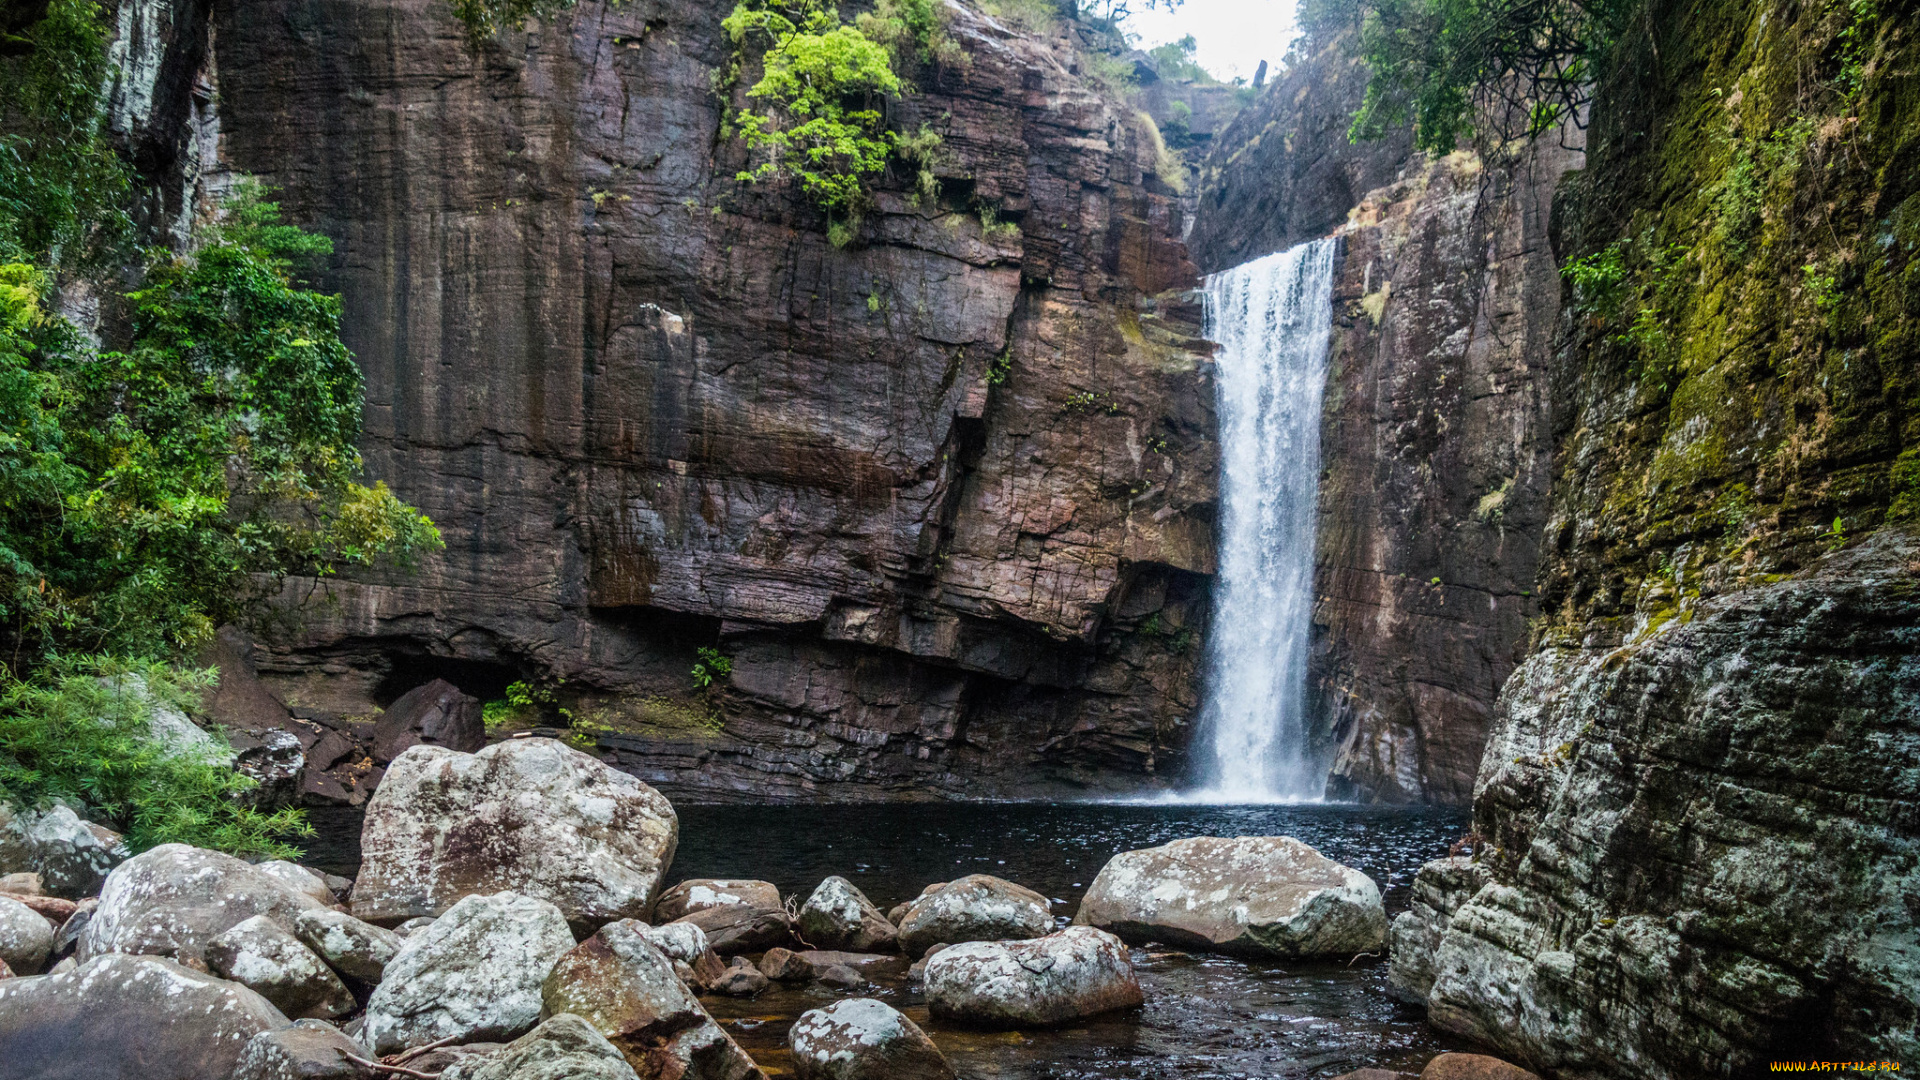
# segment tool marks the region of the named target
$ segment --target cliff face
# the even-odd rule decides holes
[[[222,0],[213,10],[224,162],[278,186],[288,215],[337,242],[324,284],[345,294],[346,338],[367,372],[367,464],[442,527],[448,548],[413,576],[289,583],[296,623],[259,662],[295,708],[361,713],[434,674],[486,696],[516,678],[565,679],[559,697],[629,768],[673,791],[762,798],[1033,793],[1152,783],[1178,763],[1190,711],[1211,554],[1213,427],[1205,365],[1174,193],[1154,175],[1155,146],[1135,115],[1086,87],[1065,42],[1032,40],[958,7],[949,30],[970,62],[917,74],[922,91],[899,102],[899,127],[941,132],[941,203],[916,206],[890,178],[852,246],[830,247],[819,218],[785,190],[740,187],[741,149],[720,132],[724,103],[709,87],[728,56],[719,6],[668,0],[592,3],[469,52],[447,6],[434,0]],[[692,693],[688,673],[703,646],[731,656],[731,677],[712,700]],[[1015,228],[983,228],[979,205]]]
[[[1550,470],[1548,363],[1561,292],[1547,230],[1551,200],[1562,175],[1582,158],[1553,139],[1493,163],[1463,152],[1438,159],[1412,151],[1406,134],[1372,143],[1352,144],[1345,134],[1368,77],[1335,27],[1306,61],[1293,67],[1218,138],[1205,166],[1192,242],[1202,266],[1218,268],[1335,231],[1344,237],[1322,433],[1321,522],[1317,544],[1315,634],[1309,673],[1317,750],[1331,765],[1329,795],[1366,801],[1466,803],[1494,702],[1524,647]]]
[[[1912,764],[1920,739],[1920,576],[1915,328],[1920,326],[1920,57],[1905,13],[1698,0],[1661,11],[1624,44],[1594,106],[1593,165],[1563,206],[1576,286],[1555,359],[1556,460],[1542,572],[1545,614],[1537,648],[1503,691],[1477,782],[1474,815],[1485,845],[1471,873],[1453,859],[1421,871],[1422,905],[1394,926],[1394,982],[1438,1023],[1559,1075],[1675,1078],[1744,1075],[1768,1059],[1908,1059],[1920,1050],[1920,934],[1912,902],[1919,835]]]

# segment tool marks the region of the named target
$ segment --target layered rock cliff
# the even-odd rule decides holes
[[[1314,29],[1306,55],[1219,136],[1204,166],[1191,244],[1202,267],[1214,270],[1332,232],[1344,237],[1322,431],[1322,475],[1309,717],[1331,796],[1366,801],[1463,804],[1469,799],[1494,700],[1524,649],[1551,469],[1548,368],[1561,291],[1547,228],[1553,193],[1582,155],[1555,138],[1489,161],[1464,151],[1441,158],[1414,152],[1407,134],[1355,144],[1346,131],[1366,87],[1367,69],[1352,57],[1352,29],[1335,19]]]
[[[1911,811],[1920,729],[1920,540],[1915,539],[1920,418],[1913,377],[1920,277],[1920,62],[1909,17],[1890,9],[1696,1],[1651,12],[1620,47],[1593,109],[1592,165],[1561,206],[1574,288],[1554,360],[1555,470],[1541,572],[1543,615],[1534,652],[1502,692],[1475,790],[1478,863],[1450,860],[1422,871],[1416,908],[1394,927],[1394,982],[1438,1023],[1557,1075],[1667,1078],[1747,1075],[1769,1060],[1910,1060],[1920,1048],[1920,939],[1912,899],[1920,826]]]
[[[257,661],[296,710],[365,713],[432,675],[490,697],[512,680],[539,680],[628,767],[672,792],[762,798],[1036,793],[1148,785],[1178,772],[1211,571],[1212,405],[1174,193],[1156,173],[1158,143],[1140,115],[1089,87],[1069,39],[1021,35],[968,7],[948,9],[966,63],[915,72],[920,91],[896,103],[896,126],[938,130],[940,199],[916,204],[909,178],[888,178],[854,243],[840,250],[793,192],[738,185],[744,152],[721,129],[728,101],[712,81],[730,57],[719,6],[660,0],[583,4],[551,22],[501,34],[475,53],[440,0],[221,0],[211,12],[223,165],[276,184],[290,218],[336,241],[322,284],[345,296],[344,336],[366,370],[368,468],[440,524],[448,549],[411,576],[289,583],[290,626]],[[694,694],[689,672],[703,646],[732,659],[713,697]]]

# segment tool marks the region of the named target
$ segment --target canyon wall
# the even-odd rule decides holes
[[[730,57],[718,5],[669,0],[594,1],[471,49],[441,0],[219,0],[211,11],[223,165],[273,183],[289,218],[336,241],[319,283],[345,296],[344,336],[367,373],[365,455],[370,471],[438,522],[448,546],[416,572],[287,583],[284,627],[263,637],[259,669],[298,712],[366,713],[433,675],[491,697],[513,680],[539,680],[625,766],[677,796],[848,799],[1134,790],[1177,778],[1192,713],[1212,554],[1213,400],[1175,190],[1164,180],[1150,123],[1081,78],[1070,38],[1020,35],[968,7],[948,8],[966,62],[914,72],[920,90],[892,104],[897,129],[939,131],[938,199],[914,200],[912,178],[888,176],[851,245],[831,246],[822,217],[786,188],[738,184],[745,155],[722,121],[745,87],[712,87]],[[704,647],[731,657],[731,675],[703,694],[688,675]]]
[[[1394,926],[1393,982],[1441,1027],[1472,1036],[1553,1075],[1662,1078],[1751,1075],[1771,1060],[1912,1060],[1920,1051],[1920,934],[1913,897],[1920,852],[1914,765],[1920,742],[1920,366],[1920,52],[1908,5],[1833,7],[1695,0],[1654,10],[1620,45],[1594,104],[1591,166],[1566,194],[1559,212],[1573,286],[1553,363],[1554,475],[1540,568],[1542,616],[1532,653],[1501,695],[1475,791],[1478,856],[1429,866],[1416,887],[1422,901]]]
[[[1524,652],[1551,468],[1548,367],[1561,292],[1548,226],[1554,191],[1582,154],[1551,138],[1488,161],[1466,151],[1440,157],[1414,151],[1407,133],[1355,144],[1346,133],[1366,88],[1367,68],[1352,56],[1352,28],[1336,19],[1314,28],[1301,59],[1217,138],[1204,166],[1191,244],[1203,269],[1219,269],[1332,232],[1344,237],[1322,435],[1323,464],[1309,708],[1317,754],[1330,768],[1328,795],[1361,801],[1467,803],[1494,701]]]

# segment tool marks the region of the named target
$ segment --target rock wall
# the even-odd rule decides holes
[[[1178,772],[1212,565],[1212,398],[1174,192],[1155,176],[1156,146],[1136,114],[1088,88],[1067,38],[1026,38],[963,6],[948,9],[967,64],[915,73],[922,91],[897,102],[897,125],[941,132],[940,200],[916,206],[906,178],[887,178],[854,244],[831,247],[821,218],[787,191],[737,185],[743,151],[725,136],[712,76],[728,61],[721,6],[672,0],[589,3],[471,50],[439,0],[219,0],[212,9],[224,163],[277,185],[291,219],[333,237],[337,254],[319,280],[345,296],[345,337],[367,372],[367,466],[441,525],[448,548],[414,574],[288,583],[289,625],[257,662],[297,712],[365,713],[433,675],[491,697],[514,679],[564,680],[558,699],[628,767],[677,795],[838,798],[1052,793],[1151,784]],[[713,695],[695,694],[688,674],[703,646],[731,656],[731,675]]]
[[[1216,269],[1329,233],[1344,235],[1322,436],[1323,467],[1310,709],[1319,756],[1330,765],[1329,795],[1364,801],[1463,804],[1469,799],[1493,703],[1524,649],[1551,465],[1548,368],[1561,291],[1548,229],[1552,197],[1565,171],[1580,166],[1582,154],[1550,139],[1491,163],[1464,151],[1440,158],[1412,151],[1405,133],[1372,143],[1349,143],[1346,128],[1365,91],[1366,69],[1351,58],[1351,29],[1331,24],[1316,29],[1318,44],[1228,128],[1208,157],[1192,240],[1200,264]]]
[[[1920,1049],[1920,936],[1912,900],[1920,849],[1912,764],[1920,747],[1920,542],[1912,530],[1920,509],[1920,422],[1913,363],[1920,299],[1920,51],[1906,10],[1696,1],[1656,9],[1621,46],[1593,108],[1592,165],[1561,206],[1566,253],[1581,256],[1554,364],[1555,470],[1542,564],[1543,616],[1533,654],[1504,688],[1475,790],[1480,873],[1465,874],[1455,860],[1429,866],[1415,890],[1428,901],[1394,926],[1393,983],[1428,1006],[1430,1020],[1559,1076],[1661,1078],[1752,1075],[1770,1060],[1911,1060]]]

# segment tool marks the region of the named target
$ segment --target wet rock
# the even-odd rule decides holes
[[[540,1018],[541,986],[558,959],[574,946],[572,936],[557,906],[538,898],[507,892],[487,896],[468,895],[428,927],[409,938],[385,968],[384,978],[367,1003],[365,1038],[381,1055],[455,1036],[464,1041],[512,1039],[530,1030]]]
[[[635,1071],[620,1051],[586,1021],[569,1013],[548,1018],[533,1030],[494,1053],[461,1061],[443,1072],[440,1080],[636,1080]]]
[[[789,1030],[788,1043],[797,1080],[952,1080],[955,1073],[929,1037],[907,1017],[886,1004],[870,998],[854,998],[804,1013]]]
[[[1433,1058],[1420,1074],[1420,1080],[1541,1080],[1537,1074],[1491,1056],[1463,1053],[1444,1053]]]
[[[860,890],[842,877],[830,876],[817,887],[800,910],[795,920],[797,932],[803,941],[817,949],[867,952],[895,947],[898,931]]]
[[[462,753],[476,752],[486,745],[481,703],[444,680],[436,679],[404,694],[385,710],[375,722],[372,737],[373,758],[382,765],[394,761],[408,748],[418,745],[438,746]]]
[[[291,1023],[264,998],[243,986],[196,972],[159,957],[111,954],[99,956],[63,974],[0,981],[0,1055],[8,1080],[154,1080],[161,1076],[183,1080],[229,1080],[250,1040],[259,1033],[289,1027]]]
[[[744,1051],[712,1020],[674,971],[671,962],[631,924],[614,922],[561,957],[541,988],[543,1015],[577,1014],[625,1054],[643,1080],[685,1076],[691,1080],[740,1080],[760,1074]]]
[[[810,965],[799,959],[797,954],[789,949],[777,947],[766,951],[760,962],[759,967],[763,974],[773,981],[803,981],[811,975]]]
[[[871,978],[901,972],[907,965],[906,959],[897,953],[867,953],[833,950],[808,950],[794,954],[794,961],[817,974],[831,967],[844,966]]]
[[[1055,929],[1048,899],[1033,891],[991,875],[970,875],[923,894],[898,921],[899,946],[910,956],[920,956],[930,945],[987,940],[1029,939],[1044,936]]]
[[[1126,947],[1116,936],[1092,927],[1076,926],[1046,937],[1026,941],[966,943],[943,950],[926,962],[924,992],[932,1015],[937,1019],[994,1028],[1043,1027],[1142,1004],[1143,996]]]
[[[0,898],[0,959],[17,975],[34,975],[39,973],[53,948],[56,929],[47,919],[25,905],[10,899]]]
[[[734,905],[701,909],[681,918],[678,923],[694,925],[701,928],[714,952],[724,956],[755,952],[783,946],[793,942],[793,920],[784,909],[758,907],[750,905]]]
[[[312,910],[295,913],[290,922],[290,927],[299,940],[342,976],[370,986],[382,981],[386,966],[401,949],[402,940],[398,935],[338,911]]]
[[[1409,1080],[1409,1075],[1382,1069],[1367,1068],[1358,1070],[1333,1078],[1333,1080]]]
[[[856,989],[866,986],[869,981],[860,971],[850,965],[840,964],[833,964],[824,967],[813,969],[815,981],[826,986],[841,989]]]
[[[368,1059],[367,1049],[339,1031],[321,1024],[297,1024],[291,1027],[261,1033],[250,1039],[241,1055],[232,1080],[373,1080],[375,1071],[351,1061],[348,1055]]]
[[[746,957],[736,956],[718,978],[710,981],[708,985],[712,992],[726,996],[741,997],[752,997],[766,990],[770,980]]]
[[[783,901],[777,887],[768,882],[748,879],[689,879],[663,892],[654,906],[654,922],[668,923],[692,913],[708,909],[743,905],[763,909],[782,909]]]
[[[43,889],[51,895],[75,899],[98,894],[108,872],[131,855],[118,833],[82,820],[71,808],[59,804],[42,811],[20,811],[0,803],[0,873],[29,872],[41,875]]]
[[[1394,919],[1390,928],[1388,984],[1392,993],[1401,1000],[1425,1006],[1434,978],[1433,959],[1441,940],[1457,911],[1491,880],[1491,868],[1464,855],[1426,863],[1415,876],[1408,908]]]
[[[279,879],[231,856],[181,844],[164,844],[143,853],[115,868],[105,882],[97,908],[81,933],[75,956],[83,961],[106,952],[170,955],[183,960],[197,960],[213,937],[258,914],[285,923],[297,912],[323,907],[317,899],[291,888]]]
[[[1105,929],[1132,941],[1156,940],[1183,947],[1246,955],[1291,958],[1315,956],[1349,957],[1383,947],[1387,925],[1379,890],[1368,876],[1326,858],[1307,845],[1289,837],[1201,838],[1118,854],[1100,871],[1081,904],[1074,923]]]
[[[230,738],[237,747],[233,765],[237,772],[254,780],[257,786],[238,796],[244,805],[267,812],[293,805],[300,799],[306,759],[301,739],[293,733],[283,730],[269,730],[244,738],[247,745],[239,746],[243,737],[236,734]]]
[[[287,929],[265,916],[253,916],[216,936],[207,944],[203,955],[212,972],[259,992],[289,1017],[329,1019],[349,1014],[355,1007],[354,998],[334,972]]]
[[[463,896],[511,890],[552,902],[574,924],[587,929],[619,918],[644,918],[672,858],[677,838],[677,819],[667,800],[645,784],[555,740],[529,738],[495,744],[471,755],[429,745],[411,748],[396,758],[368,806],[362,838],[363,863],[351,897],[353,914],[372,923],[389,924],[445,911]]]

